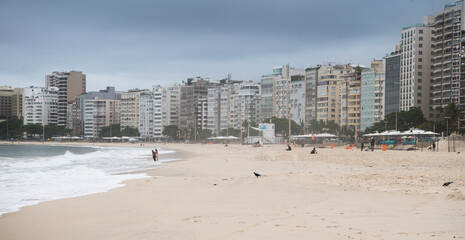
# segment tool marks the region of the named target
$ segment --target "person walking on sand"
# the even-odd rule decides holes
[[[370,142],[371,146],[371,150],[374,151],[374,149],[375,141],[373,137],[371,139],[371,144]]]
[[[364,141],[362,137],[361,144],[361,151],[364,151]]]

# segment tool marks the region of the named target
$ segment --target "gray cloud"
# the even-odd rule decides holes
[[[392,0],[388,1],[374,0],[316,0],[264,1],[238,0],[234,1],[214,0],[129,1],[125,0],[99,1],[4,1],[0,5],[0,83],[14,86],[43,85],[44,75],[55,70],[80,70],[88,75],[88,89],[93,90],[103,88],[107,85],[116,85],[121,91],[132,87],[150,87],[153,83],[164,84],[181,81],[188,77],[200,75],[215,79],[224,77],[230,72],[235,78],[258,80],[262,74],[270,73],[272,67],[289,63],[296,67],[306,67],[328,61],[361,63],[367,65],[372,58],[380,58],[392,50],[399,41],[400,31],[403,26],[422,21],[422,16],[441,9],[443,4],[453,2],[442,0]]]

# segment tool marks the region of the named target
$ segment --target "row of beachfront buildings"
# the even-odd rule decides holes
[[[408,110],[413,107],[421,108],[425,117],[430,120],[438,120],[441,112],[451,102],[456,102],[465,113],[465,4],[463,0],[445,6],[443,11],[424,17],[423,23],[404,27],[401,32],[400,45],[395,46],[395,50],[380,60],[374,60],[369,67],[347,64],[325,64],[303,69],[292,68],[288,65],[274,68],[270,74],[263,75],[259,82],[233,80],[229,78],[214,81],[200,77],[190,78],[182,84],[156,85],[149,89],[118,92],[112,87],[96,92],[86,92],[86,76],[81,72],[56,72],[46,75],[44,88],[32,87],[23,89],[4,87],[0,89],[0,117],[15,115],[24,119],[24,123],[58,124],[73,129],[75,134],[82,134],[86,137],[96,137],[101,127],[116,123],[138,128],[142,137],[159,138],[165,126],[176,125],[181,129],[211,129],[215,135],[229,127],[239,129],[241,121],[260,122],[272,117],[289,118],[302,125],[306,131],[311,131],[311,120],[333,121],[343,126],[347,126],[358,132],[383,119],[386,114],[396,111]]]

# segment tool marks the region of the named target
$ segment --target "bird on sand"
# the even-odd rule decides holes
[[[444,186],[448,186],[454,182],[446,182],[442,185]]]
[[[256,177],[260,177],[261,175],[261,174],[254,172],[253,172]]]

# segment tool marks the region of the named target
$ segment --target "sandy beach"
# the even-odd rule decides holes
[[[386,151],[362,152],[358,149],[331,148],[317,148],[318,154],[309,155],[311,148],[295,148],[289,152],[285,151],[285,145],[268,145],[258,148],[242,145],[232,145],[168,144],[162,147],[177,151],[183,160],[163,164],[160,168],[148,171],[149,178],[127,181],[126,186],[104,193],[40,203],[0,217],[0,239],[177,239],[390,239],[465,239],[465,150],[462,146],[456,149],[462,153],[449,153],[441,141],[440,152],[420,151]],[[454,182],[445,188],[442,184],[449,181]],[[261,173],[261,177],[255,177],[253,172]],[[126,146],[138,147],[128,144],[119,144]]]

